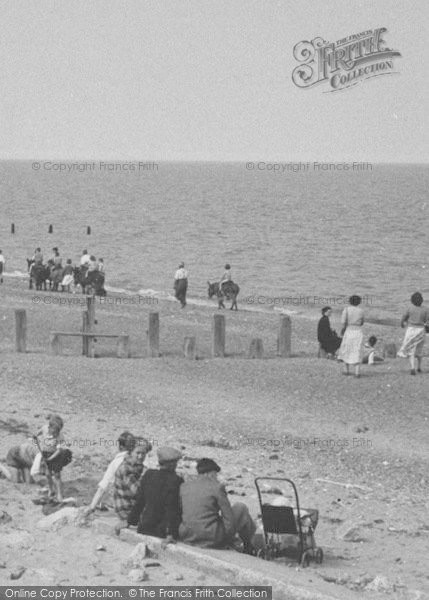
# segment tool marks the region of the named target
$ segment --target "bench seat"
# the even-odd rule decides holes
[[[53,355],[61,355],[62,349],[61,337],[80,337],[83,339],[87,339],[89,343],[89,347],[88,356],[94,357],[94,342],[99,338],[107,338],[116,339],[117,341],[116,353],[118,358],[129,358],[129,336],[122,334],[114,334],[91,332],[75,332],[53,331],[50,338],[51,344],[51,351]]]

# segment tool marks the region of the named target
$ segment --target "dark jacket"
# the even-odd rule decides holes
[[[163,538],[170,535],[177,539],[180,520],[179,497],[179,489],[184,480],[173,471],[148,469],[144,474],[140,481],[133,508],[128,517],[128,525],[138,525],[138,532],[144,534]]]
[[[331,329],[329,317],[325,315],[320,318],[318,325],[318,329],[317,332],[318,340],[321,346],[327,353],[334,354],[338,349],[341,344],[341,338],[338,337],[335,331]]]

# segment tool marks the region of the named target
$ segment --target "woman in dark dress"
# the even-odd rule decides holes
[[[337,336],[335,331],[331,329],[329,317],[331,316],[332,312],[331,307],[327,306],[322,309],[322,316],[318,324],[317,336],[321,347],[327,354],[334,355],[337,351],[341,344],[341,338]]]

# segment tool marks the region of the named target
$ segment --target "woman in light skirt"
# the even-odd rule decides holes
[[[363,336],[362,327],[364,323],[364,314],[362,308],[359,306],[361,302],[361,296],[354,295],[349,298],[349,306],[344,309],[341,319],[343,338],[338,353],[338,359],[342,361],[344,365],[343,375],[349,375],[349,365],[355,366],[355,377],[360,377],[360,366],[363,356]]]
[[[421,373],[421,365],[422,355],[426,334],[425,326],[429,325],[429,310],[423,306],[423,298],[420,292],[415,292],[411,297],[411,305],[401,319],[401,327],[407,327],[402,345],[397,354],[398,357],[405,358],[409,357],[411,370],[411,375],[416,375],[415,360],[417,357],[417,372]]]

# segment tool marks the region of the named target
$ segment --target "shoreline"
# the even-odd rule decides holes
[[[318,320],[321,315],[321,309],[326,305],[332,305],[334,319],[339,320],[342,311],[348,304],[345,296],[340,296],[329,298],[314,296],[285,297],[281,296],[273,297],[260,294],[238,296],[239,311],[250,313],[256,313],[264,315],[287,315],[292,318],[305,319],[312,321]],[[157,291],[152,288],[133,290],[106,285],[107,296],[104,304],[109,305],[109,298],[153,298],[161,303],[165,302],[177,304],[177,300],[172,293]],[[384,309],[371,309],[370,296],[362,296],[362,306],[366,314],[366,323],[385,327],[400,328],[400,316],[395,316]],[[187,295],[187,304],[194,307],[212,309],[217,307],[217,298],[199,297]],[[28,290],[28,276],[22,272],[16,270],[14,274],[4,273],[4,280],[12,282],[25,282]],[[84,296],[79,291],[74,294],[58,291],[46,290],[41,294],[69,297]],[[229,303],[227,300],[225,312],[229,311]],[[308,310],[299,310],[299,307],[306,307]],[[33,289],[34,295],[37,291]]]

